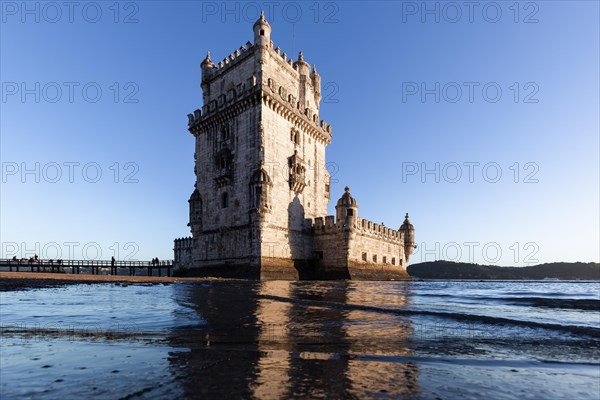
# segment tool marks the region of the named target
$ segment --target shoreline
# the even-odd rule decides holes
[[[118,275],[95,275],[79,274],[79,275],[59,273],[27,272],[6,272],[2,271],[0,274],[0,292],[18,290],[45,288],[49,288],[72,284],[90,284],[119,283],[142,284],[146,283],[159,284],[168,284],[187,281],[203,281],[228,280],[230,279],[216,278],[174,277],[140,276]]]

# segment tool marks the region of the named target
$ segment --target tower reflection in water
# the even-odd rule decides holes
[[[188,398],[225,397],[229,398],[348,397],[412,397],[418,394],[417,366],[405,358],[410,356],[409,340],[412,330],[408,319],[388,310],[406,308],[408,283],[399,282],[387,284],[364,282],[318,282],[296,281],[232,282],[217,281],[208,283],[179,285],[175,288],[177,300],[180,304],[193,310],[199,320],[198,324],[171,332],[170,343],[176,349],[169,355],[173,378],[180,382],[183,391]]]

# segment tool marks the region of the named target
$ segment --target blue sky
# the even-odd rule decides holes
[[[338,199],[347,184],[359,202],[362,217],[397,228],[408,211],[416,228],[418,249],[411,262],[445,259],[503,265],[529,265],[541,261],[599,261],[599,3],[594,1],[474,2],[471,10],[461,2],[213,2],[78,2],[71,10],[61,2],[2,2],[0,79],[2,87],[0,124],[2,169],[0,227],[3,256],[24,256],[34,251],[46,258],[68,258],[171,259],[173,238],[187,236],[187,200],[193,188],[193,138],[187,131],[186,114],[201,106],[200,63],[208,50],[219,61],[252,38],[252,24],[262,7],[272,27],[272,40],[291,56],[302,50],[307,61],[316,64],[324,85],[320,116],[333,125],[334,139],[327,152],[333,177],[332,200]]]

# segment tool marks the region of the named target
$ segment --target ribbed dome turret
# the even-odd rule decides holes
[[[207,52],[207,54],[204,60],[200,63],[201,69],[201,77],[203,82],[205,82],[209,80],[213,77],[213,75],[216,70],[216,66],[212,60],[210,56],[210,52]],[[202,89],[205,90],[207,89]]]
[[[408,213],[406,213],[404,222],[400,228],[400,230],[414,230],[414,226],[410,223]]]
[[[210,52],[207,52],[207,55],[203,61],[202,60],[201,66],[203,67],[207,66],[214,67],[215,65],[210,56]]]
[[[358,207],[358,204],[356,200],[350,193],[349,187],[347,185],[345,188],[345,192],[338,201],[336,207],[338,206],[347,207]]]
[[[264,15],[264,11],[261,10],[260,16],[256,21],[253,26],[254,29],[257,25],[260,25],[268,27],[269,29],[271,28],[268,22],[265,18]]]

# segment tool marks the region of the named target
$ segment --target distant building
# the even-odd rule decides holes
[[[248,42],[216,65],[208,54],[201,64],[203,100],[203,108],[189,115],[189,130],[195,137],[195,188],[189,200],[189,224],[192,236],[175,240],[175,265],[183,274],[209,276],[240,276],[260,278],[301,278],[408,279],[406,265],[414,248],[414,229],[407,216],[399,231],[359,218],[358,204],[347,186],[336,206],[336,216],[326,216],[330,193],[330,177],[326,169],[325,148],[332,141],[332,127],[319,117],[321,94],[321,76],[304,59],[301,52],[295,61],[270,41],[271,27],[262,14],[253,26],[254,44]]]

